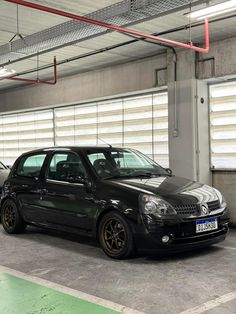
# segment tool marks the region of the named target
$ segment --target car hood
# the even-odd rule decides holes
[[[211,187],[207,185],[180,177],[173,176],[169,177],[163,176],[159,176],[161,177],[147,178],[116,179],[109,182],[114,186],[119,187],[129,190],[131,189],[141,193],[152,194],[156,195],[164,199],[173,205],[186,204],[206,203],[218,200],[215,190]]]
[[[0,187],[2,187],[10,172],[10,170],[8,169],[1,169],[0,172]]]

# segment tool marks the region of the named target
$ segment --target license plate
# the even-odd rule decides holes
[[[196,233],[198,233],[214,230],[218,229],[218,222],[216,218],[211,218],[213,219],[208,219],[197,221],[196,222]]]

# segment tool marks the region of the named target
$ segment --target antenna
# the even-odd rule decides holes
[[[112,145],[108,143],[102,139],[98,137],[98,141],[99,140],[107,145],[111,148],[112,148]]]

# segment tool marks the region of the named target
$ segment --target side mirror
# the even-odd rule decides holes
[[[166,170],[169,175],[172,175],[173,173],[171,169],[169,168],[164,169]]]
[[[71,178],[67,181],[74,184],[79,184],[83,185],[88,192],[94,191],[95,188],[92,182],[88,179],[81,178],[77,177],[78,178]]]

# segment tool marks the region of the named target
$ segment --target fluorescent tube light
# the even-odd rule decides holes
[[[5,78],[13,76],[16,72],[15,70],[9,70],[5,68],[0,68],[0,79],[3,78]]]
[[[236,0],[232,0],[224,2],[213,6],[209,6],[203,9],[191,12],[188,16],[192,19],[196,19],[199,20],[204,19],[208,17],[212,17],[214,16],[223,14],[236,10]]]

